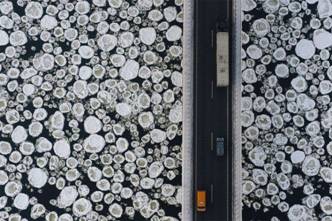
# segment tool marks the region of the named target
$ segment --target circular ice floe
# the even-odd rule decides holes
[[[296,90],[298,92],[304,92],[306,90],[308,86],[307,85],[307,81],[301,76],[299,76],[295,78],[291,81],[291,84],[295,91]]]
[[[6,141],[0,141],[0,154],[5,155],[7,155],[11,153],[12,151],[12,147],[10,143]]]
[[[16,126],[11,135],[11,138],[13,142],[17,144],[21,143],[26,140],[28,136],[27,132],[23,126]]]
[[[105,139],[101,136],[97,134],[91,134],[93,135],[89,135],[84,141],[83,146],[86,152],[91,153],[97,153],[103,150],[103,149],[105,145]]]
[[[150,166],[148,170],[149,177],[151,178],[155,178],[159,176],[164,169],[164,167],[162,163],[160,162],[153,162]]]
[[[302,205],[294,204],[296,205],[291,206],[287,214],[290,221],[297,221],[304,220],[307,216],[307,209]]]
[[[70,149],[70,145],[68,141],[64,139],[60,139],[62,140],[59,140],[55,142],[53,147],[55,154],[62,158],[68,158],[70,155],[71,151]]]
[[[128,141],[124,138],[119,138],[116,142],[116,146],[119,153],[123,153],[124,152],[128,149],[129,145]]]
[[[50,70],[53,69],[54,65],[54,56],[50,54],[44,54],[40,56],[33,59],[33,64],[35,69],[41,71],[45,72]]]
[[[39,188],[43,187],[46,183],[48,179],[48,175],[42,169],[38,168],[32,168],[32,169],[28,171],[28,180],[31,186],[36,187],[34,188]]]
[[[120,34],[118,40],[120,46],[124,48],[128,48],[129,47],[133,44],[134,38],[134,37],[133,33],[129,32],[124,32]]]
[[[151,45],[155,42],[156,36],[156,32],[154,28],[148,27],[146,28],[144,28],[140,29],[139,33],[139,37],[142,42],[147,45]]]
[[[167,31],[166,34],[166,38],[167,40],[173,42],[171,41],[176,41],[180,39],[182,35],[182,30],[179,26],[175,25],[171,26]]]
[[[28,208],[29,204],[29,197],[28,195],[23,193],[19,193],[15,198],[13,204],[16,208],[20,210],[24,210]]]
[[[305,153],[302,151],[296,150],[298,151],[294,151],[291,155],[291,159],[292,163],[296,164],[299,163],[303,162],[303,161],[305,158]]]
[[[116,106],[116,111],[120,116],[124,117],[128,117],[131,113],[131,106],[129,104],[125,103],[118,103]]]
[[[84,198],[81,198],[74,202],[72,209],[73,209],[74,216],[75,214],[77,217],[81,217],[88,214],[92,209],[92,205],[90,201]]]
[[[100,49],[104,51],[110,51],[115,48],[115,47],[117,44],[117,39],[114,35],[108,34],[104,34],[106,35],[102,35],[98,40],[97,43]]]
[[[287,78],[289,75],[289,69],[287,65],[285,64],[278,64],[275,69],[275,72],[278,77],[283,78]]]
[[[25,12],[26,16],[33,19],[37,19],[41,18],[43,14],[43,10],[42,5],[38,2],[31,1],[33,2],[29,2],[25,8]]]
[[[258,59],[262,57],[263,54],[261,49],[256,45],[250,45],[247,49],[246,51],[249,57],[254,59]]]
[[[16,46],[20,46],[25,45],[28,41],[27,37],[25,33],[21,31],[15,31],[10,34],[9,40],[11,45]]]
[[[94,54],[94,50],[89,46],[84,45],[80,47],[78,51],[80,55],[83,59],[88,59],[92,58]]]
[[[249,194],[253,191],[255,190],[256,186],[256,184],[254,182],[247,180],[243,182],[242,187],[242,191],[244,195],[248,195]]]
[[[150,133],[151,138],[153,142],[158,143],[160,143],[166,139],[166,133],[163,131],[159,129],[153,129]]]
[[[258,19],[253,22],[252,27],[254,31],[258,37],[262,37],[269,33],[270,31],[270,25],[267,21],[266,19],[260,18],[262,19]]]
[[[318,174],[320,169],[321,165],[319,160],[311,156],[307,156],[304,160],[302,164],[302,170],[305,175],[310,176],[314,176]]]
[[[313,40],[314,44],[317,49],[323,49],[332,46],[332,33],[328,32],[323,29],[319,29],[319,30],[314,31],[313,36]]]
[[[0,30],[0,46],[3,46],[8,44],[9,42],[9,37],[7,33],[8,32],[6,32],[2,30]]]
[[[332,183],[332,169],[328,167],[322,167],[320,170],[320,174],[323,180],[327,183]]]
[[[116,218],[120,218],[123,212],[123,208],[117,203],[114,203],[108,207],[110,208],[108,209],[111,215]]]
[[[66,208],[72,205],[75,201],[78,196],[78,194],[77,190],[75,186],[67,186],[62,189],[57,199],[58,204],[59,208]]]
[[[310,59],[315,53],[315,47],[313,43],[313,41],[305,39],[301,39],[297,44],[295,48],[295,54],[304,59]]]
[[[327,215],[332,215],[332,200],[329,196],[325,196],[321,198],[320,203],[320,207],[323,212]]]
[[[90,134],[94,134],[99,132],[102,128],[102,123],[99,119],[94,116],[91,116],[87,117],[84,121],[84,128],[85,132],[86,132]]]
[[[332,82],[329,80],[324,80],[320,82],[319,86],[319,90],[321,94],[330,94],[328,93],[332,92]]]
[[[41,28],[47,30],[51,30],[55,28],[58,24],[58,22],[55,17],[48,15],[44,15],[46,16],[43,16],[40,22],[40,24]]]
[[[138,122],[143,128],[147,128],[151,126],[153,124],[154,120],[153,114],[150,112],[142,112],[138,117]]]
[[[81,99],[82,99],[88,96],[88,93],[87,82],[83,80],[79,80],[75,82],[73,86],[73,91],[76,96]]]
[[[120,76],[125,80],[131,80],[136,78],[138,74],[139,68],[139,63],[134,60],[127,60],[123,67],[120,70]]]

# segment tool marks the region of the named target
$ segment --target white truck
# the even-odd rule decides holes
[[[216,34],[216,75],[217,87],[228,87],[229,85],[229,32],[219,31]]]

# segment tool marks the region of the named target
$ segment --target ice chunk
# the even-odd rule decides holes
[[[114,49],[117,44],[117,38],[113,35],[109,34],[105,34],[103,35],[98,39],[97,43],[100,49],[104,51],[110,51]]]
[[[319,86],[319,90],[321,94],[330,94],[328,93],[332,92],[332,84],[330,80],[324,80],[320,82]]]
[[[30,18],[34,19],[38,19],[42,17],[43,13],[43,9],[41,4],[38,2],[33,1],[28,3],[25,9],[25,15]]]
[[[72,205],[75,201],[78,196],[78,194],[77,190],[75,186],[65,186],[61,191],[57,199],[59,209],[60,208],[66,208]]]
[[[40,27],[43,29],[47,30],[51,30],[55,28],[56,26],[57,28],[58,23],[57,19],[54,17],[49,15],[45,15],[41,20],[40,23]]]
[[[241,3],[242,3],[241,5],[242,11],[243,11],[247,12],[252,10],[256,8],[257,5],[255,1],[253,0],[242,0]]]
[[[0,30],[0,46],[3,46],[8,44],[9,42],[9,37],[7,33],[8,32],[6,32],[2,30]]]
[[[149,167],[148,172],[150,178],[156,178],[161,174],[164,169],[164,167],[162,163],[158,161],[155,161],[157,162],[153,162]]]
[[[16,46],[20,46],[25,45],[28,41],[26,34],[22,31],[18,30],[19,31],[15,31],[10,34],[10,36],[9,40],[11,45]]]
[[[46,53],[33,59],[33,65],[35,69],[40,71],[45,72],[50,70],[53,69],[55,60],[53,55],[49,54]]]
[[[139,68],[139,63],[134,60],[127,60],[123,67],[120,70],[120,76],[125,80],[131,80],[136,78],[138,74]]]
[[[332,4],[330,0],[318,0],[317,10],[320,18],[326,18],[332,15]]]
[[[158,129],[152,129],[154,130],[150,131],[150,135],[153,142],[158,143],[160,143],[166,139],[166,132],[162,130]]]
[[[320,171],[320,174],[323,180],[327,183],[332,183],[332,169],[328,167],[322,167]]]
[[[300,76],[299,76],[295,78],[291,81],[291,84],[294,89],[295,90],[300,93],[305,91],[306,90],[308,86],[307,87],[307,82],[304,77]]]
[[[39,168],[32,168],[32,169],[28,171],[28,180],[30,184],[34,187],[39,188],[43,187],[47,182],[48,178],[47,174],[41,169]]]
[[[90,116],[86,118],[84,122],[84,129],[87,133],[92,134],[98,133],[102,128],[102,123],[99,119],[94,116]]]
[[[62,158],[66,158],[65,159],[69,157],[71,152],[70,147],[70,145],[68,141],[64,139],[60,139],[62,140],[59,140],[55,142],[53,147],[55,154]]]
[[[311,156],[307,156],[303,162],[302,166],[302,170],[305,175],[310,176],[314,176],[318,174],[320,169],[321,165],[319,160]]]
[[[255,20],[252,25],[252,27],[254,31],[258,37],[262,37],[269,33],[270,31],[270,25],[267,21],[266,19],[262,18]]]
[[[249,46],[246,51],[249,57],[256,60],[262,57],[262,53],[263,54],[261,49],[256,45],[253,44]]]
[[[313,40],[314,44],[317,49],[323,49],[332,46],[332,35],[331,33],[326,31],[323,29],[317,29],[319,30],[315,30],[313,34]]]
[[[105,139],[101,136],[97,134],[92,134],[84,140],[83,145],[84,148],[86,152],[91,153],[97,153],[103,150],[103,149],[105,145]]]
[[[130,116],[131,112],[131,106],[129,104],[125,103],[118,103],[116,106],[116,111],[119,115],[123,117],[126,117]]]
[[[116,218],[120,218],[121,217],[123,212],[123,208],[117,203],[113,203],[109,208],[109,211],[112,216]]]
[[[332,215],[332,201],[330,197],[329,196],[325,196],[321,198],[320,203],[320,207],[323,212],[327,215]]]
[[[28,195],[23,193],[19,193],[15,198],[13,204],[16,208],[20,210],[24,210],[28,208],[29,204],[29,197]]]
[[[139,30],[139,37],[142,42],[147,45],[152,45],[154,42],[156,38],[156,32],[154,28],[148,27],[147,28],[143,28]]]
[[[8,197],[13,197],[20,193],[22,189],[22,183],[18,181],[11,181],[6,184],[4,189],[5,195],[10,196]]]
[[[263,166],[267,157],[266,153],[265,153],[263,148],[259,146],[257,146],[250,151],[248,155],[251,162],[255,165],[261,167]]]
[[[24,127],[20,126],[16,126],[11,135],[11,138],[13,142],[17,144],[21,143],[26,140],[28,136],[27,132]]]
[[[120,46],[124,48],[130,47],[133,43],[134,39],[134,37],[133,33],[129,32],[124,32],[120,34],[119,37],[118,41]]]
[[[7,155],[11,153],[12,151],[12,147],[10,143],[6,141],[0,141],[0,154],[5,155]]]
[[[180,39],[182,35],[182,30],[179,26],[175,25],[172,26],[167,30],[166,35],[166,39],[169,41],[176,41]]]
[[[296,150],[298,151],[294,151],[291,155],[291,162],[295,164],[303,162],[303,161],[305,158],[305,153],[302,151]]]
[[[88,95],[88,93],[87,82],[83,80],[77,80],[73,85],[73,91],[74,93],[78,98],[83,99],[87,97]]]
[[[138,119],[138,123],[144,128],[148,128],[149,126],[153,124],[154,120],[153,114],[150,112],[141,112],[143,113],[139,114]]]
[[[50,128],[54,129],[55,130],[63,130],[64,126],[65,118],[63,114],[59,111],[56,111],[50,118]]]
[[[81,198],[74,202],[73,207],[73,212],[75,216],[80,217],[87,215],[92,209],[92,205],[90,201],[84,198]]]
[[[127,140],[127,139],[120,137],[116,142],[116,146],[119,153],[123,153],[124,152],[128,149],[129,145],[128,141]]]
[[[315,47],[313,41],[305,39],[301,39],[297,44],[295,48],[295,51],[296,55],[304,59],[310,59],[315,53]]]
[[[287,214],[290,221],[295,221],[306,220],[307,215],[307,211],[305,206],[297,204],[293,204],[295,205],[291,206]]]

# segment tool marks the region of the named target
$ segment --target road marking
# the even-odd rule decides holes
[[[211,99],[215,98],[214,97],[214,82],[212,79],[211,84]]]
[[[211,48],[214,48],[214,30],[213,29],[210,31],[211,35]]]
[[[229,163],[230,151],[227,151],[230,149],[229,144],[229,87],[227,87],[227,93],[226,91],[227,97],[226,96],[227,113],[227,120],[226,118],[227,126],[226,134],[227,136],[227,143],[226,148],[227,146],[226,165],[226,170],[228,174],[229,168]],[[226,195],[227,203],[227,207],[226,216],[228,219],[229,215],[229,197],[228,197],[230,192],[229,189],[229,177],[227,174],[226,179],[227,183],[226,184],[227,193]]]
[[[213,186],[214,188],[213,184],[211,184],[210,189],[210,190],[211,203],[213,203],[214,199],[213,196],[214,198],[214,190]]]
[[[212,131],[211,130],[210,137],[210,146],[212,152],[214,148],[214,135]]]

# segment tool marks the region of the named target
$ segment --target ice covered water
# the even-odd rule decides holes
[[[181,181],[182,92],[182,39],[183,1],[146,0],[130,1],[117,0],[41,1],[6,1],[0,1],[0,45],[2,49],[0,55],[0,115],[2,119],[0,125],[0,188],[4,189],[0,200],[0,209],[5,219],[22,221],[39,219],[48,221],[99,220],[141,220],[181,220]]]

